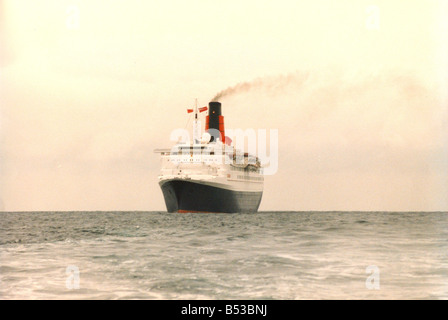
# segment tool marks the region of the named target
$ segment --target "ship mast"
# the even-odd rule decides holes
[[[198,108],[197,97],[195,100],[195,107],[194,111],[195,113],[195,117],[193,125],[193,144],[198,144],[200,143],[201,135],[200,131],[201,127],[200,121],[198,119]]]

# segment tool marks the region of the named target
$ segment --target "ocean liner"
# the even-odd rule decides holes
[[[258,210],[263,192],[264,179],[259,159],[255,156],[237,149],[232,145],[232,141],[229,137],[225,136],[224,117],[221,112],[221,102],[210,102],[208,107],[199,108],[199,112],[208,111],[205,122],[205,130],[201,133],[197,103],[195,109],[188,109],[189,114],[194,112],[193,135],[193,141],[179,142],[170,149],[156,149],[155,153],[160,153],[162,165],[161,172],[158,178],[168,212],[174,212],[185,213],[189,212],[226,213],[253,213]]]

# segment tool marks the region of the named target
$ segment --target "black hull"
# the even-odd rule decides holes
[[[254,192],[234,191],[184,180],[171,180],[169,181],[160,183],[168,212],[205,212],[216,213],[220,212],[225,213],[252,213],[257,211],[261,201],[262,196],[262,192]]]

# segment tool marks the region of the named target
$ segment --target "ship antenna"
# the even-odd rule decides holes
[[[198,117],[198,101],[196,100],[198,100],[196,97],[195,102],[195,121],[197,121]]]
[[[193,128],[193,142],[194,144],[198,144],[200,141],[200,131],[199,133],[200,128],[200,124],[198,124],[198,106],[197,97],[195,100],[195,118]]]

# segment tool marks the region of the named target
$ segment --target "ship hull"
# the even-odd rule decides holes
[[[257,212],[262,196],[263,191],[237,191],[187,180],[177,179],[160,181],[160,186],[162,190],[168,212],[179,212],[183,213],[187,212],[234,213],[252,213]]]

